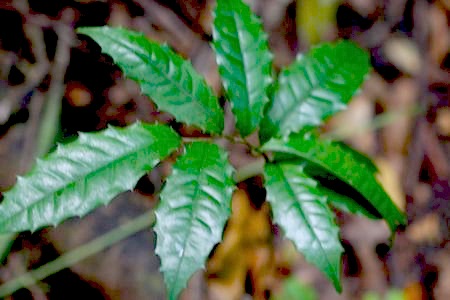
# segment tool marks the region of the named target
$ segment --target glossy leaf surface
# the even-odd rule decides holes
[[[225,223],[231,213],[231,197],[234,184],[232,178],[233,170],[227,159],[226,152],[213,143],[196,142],[187,146],[185,154],[180,157],[175,164],[161,195],[160,203],[156,211],[157,221],[155,227],[157,238],[156,252],[161,259],[161,266],[168,292],[169,299],[176,299],[193,273],[204,267],[207,258],[214,245],[220,242]]]
[[[38,160],[36,166],[24,177],[19,177],[16,185],[11,190],[4,194],[4,199],[0,207],[0,232],[16,232],[28,230],[32,231],[47,225],[56,225],[68,218],[75,216],[83,216],[100,205],[109,203],[118,193],[132,189],[141,176],[153,168],[157,163],[179,147],[180,138],[171,128],[161,125],[152,125],[137,123],[126,128],[115,128],[111,127],[98,133],[80,133],[78,139],[70,144],[58,146],[57,150],[42,160]]]
[[[395,205],[376,179],[373,165],[367,163],[367,158],[354,151],[348,151],[348,147],[343,147],[342,144],[319,138],[314,132],[309,131],[304,131],[290,136],[284,139],[272,139],[261,148],[265,151],[270,151],[294,155],[313,163],[318,167],[342,180],[356,190],[373,205],[381,215],[387,222],[393,231],[401,224],[405,224],[406,221],[405,216]]]
[[[272,81],[272,55],[269,50],[267,36],[260,21],[252,12],[249,7],[240,0],[218,0],[216,9],[213,29],[214,45],[219,71],[234,114],[236,119],[236,126],[243,137],[250,134],[259,126],[265,105],[268,101],[267,90]]]
[[[378,219],[382,218],[377,211],[373,212],[364,206],[359,203],[354,199],[349,197],[344,194],[338,193],[331,189],[329,189],[319,185],[318,188],[319,192],[327,197],[328,203],[335,208],[341,211],[357,215],[364,216],[371,219]]]
[[[317,266],[333,283],[337,291],[341,291],[340,278],[341,255],[343,251],[338,235],[339,229],[334,221],[334,215],[328,206],[325,196],[321,195],[316,187],[317,183],[305,173],[301,164],[281,163],[274,164],[268,163],[265,167],[264,174],[268,200],[271,205],[275,223],[279,224],[285,233],[286,237],[290,239],[309,262]]]
[[[318,126],[328,117],[343,109],[362,83],[369,70],[370,65],[368,54],[351,42],[341,41],[334,44],[328,43],[312,48],[310,52],[305,55],[299,55],[294,63],[280,73],[274,97],[266,116],[262,121],[260,134],[262,141],[266,141],[272,137],[281,136],[287,136],[292,132],[297,132],[306,126]]]
[[[325,170],[323,168],[319,168],[313,163],[297,158],[298,162],[305,165],[305,172],[318,182],[317,188],[321,194],[327,196],[328,203],[335,208],[341,211],[367,217],[373,219],[382,219],[383,217],[371,203],[355,189],[351,186]],[[360,160],[366,167],[366,169],[374,173],[377,172],[376,167],[370,159],[344,144],[336,142],[336,146],[340,148],[341,151],[347,151],[358,160]]]
[[[143,34],[121,28],[106,27],[86,27],[78,29],[78,33],[86,34],[95,40],[101,47],[103,52],[111,56],[115,62],[123,71],[126,77],[136,81],[140,86],[143,93],[151,98],[157,105],[159,109],[171,113],[179,121],[196,126],[209,133],[218,134],[222,132],[224,124],[224,115],[216,97],[201,75],[194,69],[190,62],[185,60],[166,46],[162,46],[146,38]]]

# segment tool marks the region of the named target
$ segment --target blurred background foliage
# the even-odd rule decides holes
[[[319,42],[341,38],[352,39],[371,54],[372,73],[348,109],[328,122],[324,129],[325,134],[344,141],[376,159],[385,188],[408,215],[409,224],[391,243],[385,223],[339,213],[337,221],[342,227],[341,237],[345,250],[343,262],[343,293],[339,296],[318,270],[307,264],[290,243],[280,238],[278,226],[269,222],[269,210],[259,177],[241,183],[233,198],[233,215],[224,234],[224,241],[211,255],[207,270],[194,276],[181,299],[374,299],[450,299],[449,168],[450,112],[449,103],[450,65],[450,1],[400,0],[392,1],[370,0],[246,0],[263,20],[275,58],[274,66],[277,70],[294,60],[296,54],[307,50]],[[122,26],[144,32],[149,38],[166,43],[192,62],[219,95],[222,91],[210,44],[213,0],[178,0],[1,0],[0,8],[0,191],[5,191],[14,184],[16,176],[27,171],[36,157],[51,150],[55,141],[68,142],[80,131],[100,130],[110,124],[122,126],[138,120],[169,123],[185,135],[196,136],[198,132],[173,121],[169,115],[158,112],[133,82],[123,79],[120,71],[92,40],[75,34],[74,29],[81,26]],[[15,299],[164,299],[164,288],[154,250],[155,235],[149,230],[136,235],[97,255],[49,277],[28,289],[22,289],[8,298]],[[98,210],[82,220],[72,220],[57,228],[0,237],[0,282],[7,282],[26,271],[37,267],[113,228],[155,205],[162,181],[170,170],[163,165],[139,182],[134,193],[124,193],[109,206]],[[239,165],[251,159],[246,151],[236,148],[231,155],[232,164]]]

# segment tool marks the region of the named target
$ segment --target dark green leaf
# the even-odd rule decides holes
[[[190,63],[172,51],[166,46],[162,46],[147,39],[143,34],[120,28],[112,28],[106,27],[87,27],[78,29],[78,33],[86,34],[92,38],[102,47],[102,51],[111,56],[127,77],[135,81],[140,85],[142,92],[152,98],[159,108],[174,115],[178,121],[194,125],[207,132],[217,134],[221,134],[224,124],[224,115],[217,98],[201,76],[195,70]]]
[[[401,224],[405,224],[406,221],[405,216],[396,206],[375,178],[373,164],[367,164],[367,158],[354,151],[348,151],[348,147],[343,147],[342,144],[319,138],[314,132],[308,132],[304,131],[297,134],[292,134],[289,138],[281,139],[272,139],[262,147],[262,151],[270,151],[283,153],[293,155],[307,160],[343,181],[359,192],[382,216],[387,222],[393,231]]]
[[[354,199],[344,194],[338,193],[331,189],[329,189],[319,184],[317,188],[321,194],[327,196],[328,203],[335,208],[341,211],[358,215],[366,217],[372,219],[379,219],[383,217],[375,210],[374,212],[358,202]]]
[[[292,132],[297,132],[305,126],[316,126],[320,124],[328,117],[345,108],[352,96],[362,83],[369,70],[370,65],[368,54],[351,42],[342,41],[335,44],[326,43],[314,48],[305,55],[299,55],[294,63],[282,71],[279,77],[275,95],[266,116],[262,121],[260,134],[262,141],[266,141],[275,136],[287,136]]]
[[[267,38],[260,21],[252,12],[249,7],[240,0],[218,0],[216,9],[213,29],[214,45],[219,71],[226,91],[231,103],[233,112],[236,118],[236,125],[243,137],[252,133],[258,126],[263,115],[264,106],[268,101],[267,90],[272,81],[272,55],[269,50]]]
[[[268,163],[265,167],[265,184],[267,192],[267,198],[271,205],[275,223],[279,224],[284,231],[287,238],[293,241],[298,250],[304,255],[307,260],[317,266],[333,283],[337,291],[341,291],[340,278],[341,255],[343,251],[338,235],[339,228],[334,222],[334,216],[327,204],[325,196],[321,195],[317,189],[317,183],[304,172],[304,166],[300,164],[281,163],[273,164]]]
[[[137,123],[126,128],[111,128],[97,133],[81,133],[77,140],[64,146],[60,146],[45,158],[37,161],[37,164],[26,177],[19,177],[16,185],[11,190],[4,194],[4,200],[0,206],[0,232],[15,232],[35,229],[48,225],[56,225],[67,218],[75,216],[83,216],[101,204],[105,205],[116,195],[121,192],[132,189],[140,177],[153,168],[157,163],[179,147],[180,138],[171,128],[161,125],[152,125]]]
[[[216,145],[203,142],[196,142],[187,146],[186,153],[178,159],[174,166],[172,175],[168,178],[161,194],[161,200],[156,212],[157,221],[155,227],[157,238],[156,253],[161,257],[161,267],[168,290],[169,299],[176,299],[181,291],[185,287],[188,280],[194,272],[204,267],[205,262],[214,245],[220,241],[225,223],[231,213],[231,197],[234,184],[232,180],[233,170],[227,159],[226,153]]]
[[[372,219],[382,219],[383,217],[371,203],[355,189],[351,186],[328,172],[322,168],[318,168],[315,164],[302,159],[294,158],[296,160],[305,165],[305,172],[319,183],[317,187],[321,194],[326,195],[330,205],[342,211],[368,217]],[[356,159],[361,160],[363,164],[367,165],[367,169],[375,173],[376,169],[375,165],[365,156],[342,143],[334,143],[340,147],[342,151],[349,151],[354,155]]]

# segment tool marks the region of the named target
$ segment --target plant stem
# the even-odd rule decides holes
[[[259,159],[242,167],[237,170],[235,174],[234,179],[236,182],[241,182],[247,179],[258,175],[263,174],[264,169],[265,159],[261,156]]]
[[[48,263],[41,267],[23,274],[8,282],[0,286],[0,298],[10,295],[21,288],[30,286],[43,279],[49,276],[75,264],[107,248],[121,240],[149,227],[154,223],[155,219],[153,211],[149,211],[97,238],[90,242],[72,250],[62,255],[53,261]]]

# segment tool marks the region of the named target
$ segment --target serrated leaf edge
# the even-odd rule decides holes
[[[175,52],[170,49],[166,44],[159,44],[147,38],[143,33],[129,30],[120,26],[118,27],[100,26],[102,27],[81,27],[77,29],[77,32],[88,36],[95,40],[91,35],[91,31],[100,29],[111,30],[118,29],[134,35],[136,37],[144,39],[150,45],[150,49],[156,47],[166,54],[170,60],[175,61],[180,65],[177,71],[187,71],[191,77],[202,83],[204,88],[208,90],[209,94],[209,102],[213,97],[217,105],[215,109],[222,113],[221,116],[222,122],[219,124],[215,124],[216,129],[210,130],[204,124],[200,124],[187,120],[181,115],[176,115],[166,109],[161,105],[160,101],[153,98],[144,91],[140,81],[134,80],[132,76],[129,76],[129,73],[121,67],[122,72],[126,78],[129,78],[138,83],[141,93],[151,98],[156,106],[162,110],[171,114],[176,118],[188,125],[194,126],[202,130],[202,131],[214,134],[220,134],[223,130],[223,111],[220,107],[218,100],[211,88],[207,83],[204,77],[200,75],[189,60],[185,59]],[[178,82],[154,66],[151,62],[155,60],[153,51],[149,56],[148,53],[140,52],[134,52],[144,61],[148,61],[147,65],[167,79],[175,85],[178,86]],[[127,48],[130,48],[129,43],[127,43],[122,39],[120,39],[120,44]],[[102,35],[112,41],[117,42],[117,40],[111,38],[106,34],[102,34]],[[185,94],[186,94],[186,90],[182,88],[177,89]],[[194,97],[187,92],[188,98],[194,99]],[[114,62],[119,65],[113,57],[107,54],[112,57]],[[102,47],[102,52],[104,52]]]
[[[70,143],[66,144],[57,143],[56,150],[45,157],[36,159],[36,163],[32,170],[24,176],[17,176],[17,181],[15,186],[4,194],[5,201],[11,193],[15,193],[16,189],[26,184],[30,178],[29,176],[34,175],[39,169],[43,169],[47,163],[51,162],[52,155],[59,155],[67,149],[71,147],[74,142],[82,142],[90,137],[103,133],[107,135],[118,131],[116,130],[124,128],[108,125],[107,129],[97,132],[79,132],[78,139]],[[80,179],[73,180],[52,193],[54,195],[61,191],[65,190],[69,186],[86,179],[91,173],[80,175]],[[32,203],[28,206],[14,213],[10,218],[12,218],[23,213],[28,214],[27,209],[40,204],[42,200]],[[50,223],[46,223],[44,226],[51,226],[56,227],[67,219],[63,219],[56,222]],[[33,232],[42,227],[42,224],[38,224],[28,228],[32,232]],[[101,167],[96,169],[95,172],[107,169],[112,162],[109,162]],[[90,211],[73,215],[70,217],[79,217],[81,218],[89,213]],[[129,127],[130,128],[137,127],[143,125],[141,124],[148,125],[138,121]],[[101,201],[97,207],[102,204],[106,207],[112,199],[108,199],[104,201]],[[135,184],[130,184],[125,187],[124,191],[133,190]],[[119,159],[114,160],[115,164],[130,153],[124,155]],[[0,213],[4,204],[0,205]],[[16,204],[8,204],[11,205],[18,205]],[[177,149],[173,149],[172,152],[176,150]],[[4,232],[1,229],[0,232]]]
[[[233,174],[234,170],[230,164],[226,164],[224,171],[227,176],[232,183]],[[177,292],[169,288],[169,299],[176,299],[186,286],[188,282],[185,282],[178,294],[173,294]],[[220,158],[224,161],[228,161],[228,157],[227,153],[216,144],[211,144],[218,147],[219,151]],[[231,197],[234,187],[235,186],[228,186],[229,191],[228,194],[230,195],[229,204],[229,215],[231,212]],[[154,229],[157,236],[164,234],[159,228],[158,222],[157,220]],[[160,257],[161,261],[163,259],[160,254],[161,248],[160,244],[156,243],[155,253]],[[205,261],[201,266],[190,275],[190,278],[196,271],[200,270],[205,269]],[[157,209],[155,212],[156,220],[160,219],[161,217]],[[165,280],[165,270],[162,264],[159,269],[164,275]],[[221,241],[221,236],[213,241],[215,245]],[[165,201],[163,193],[161,193],[160,198],[160,202]],[[170,176],[166,181],[166,186],[172,179]],[[178,170],[174,168],[172,175],[177,174]],[[185,246],[188,240],[187,236],[183,242]],[[195,193],[196,195],[200,187],[199,185],[196,189]],[[178,263],[178,274],[181,263]],[[227,218],[226,218],[223,226],[225,226]],[[169,287],[167,281],[165,286]],[[201,173],[199,176],[206,176]],[[191,218],[191,225],[194,218]],[[201,142],[193,142],[196,143],[203,143]],[[202,169],[207,167],[205,165]],[[186,247],[182,248],[185,249]]]
[[[241,13],[245,8],[245,13],[249,15],[250,19],[250,23],[255,24],[261,28],[260,33],[259,40],[266,45],[267,51],[264,56],[259,59],[267,64],[268,64],[271,72],[272,66],[273,55],[270,51],[268,43],[268,34],[263,29],[262,21],[253,13],[248,5],[241,0],[236,0],[240,2],[240,7],[239,12]],[[257,128],[258,128],[261,121],[264,117],[265,109],[266,105],[270,102],[268,95],[268,90],[273,83],[273,79],[271,75],[264,76],[264,80],[263,84],[265,85],[263,98],[261,101],[261,109],[258,113],[259,120],[254,124],[250,125],[254,128],[248,132],[240,132],[244,137],[252,133]],[[213,32],[214,40],[212,44],[216,52],[216,60],[219,70],[224,69],[218,60],[219,58],[217,54],[216,45],[220,43],[222,40],[216,41],[216,37],[221,35],[217,33],[216,26],[213,26]],[[232,17],[239,36],[239,29],[245,28],[234,7],[233,9]],[[240,37],[237,38],[240,50],[241,61],[245,70],[247,70],[245,57],[246,52],[242,48],[242,43]],[[236,109],[234,101],[229,101],[236,122],[236,126],[238,129],[242,126],[238,125],[243,121],[238,120],[237,115],[235,111]],[[244,75],[245,79],[245,83],[247,98],[247,100],[250,100],[248,81],[248,74],[246,71]],[[232,87],[232,83],[222,79],[222,82],[225,88],[226,94]],[[231,6],[228,0],[218,0],[216,6],[216,10],[220,3],[226,3]],[[217,13],[215,9],[213,13],[214,25],[216,21]],[[250,102],[248,104],[249,109],[252,108]]]
[[[325,250],[320,245],[320,249],[328,264],[333,270],[333,275],[337,274],[337,277],[331,276],[325,273],[326,276],[331,280],[335,287],[339,293],[342,289],[340,282],[340,269],[336,270],[333,263],[329,261],[328,257]],[[320,240],[317,235],[315,229],[311,225],[310,218],[306,215],[301,207],[300,201],[296,201],[296,206],[300,206],[299,212],[300,212],[304,221],[308,220],[306,223],[308,230],[312,236],[316,237],[315,240]],[[277,167],[278,171],[281,171],[283,176],[287,180],[284,180],[284,185],[287,186],[285,190],[293,197],[291,198],[297,199],[296,195],[292,187],[281,168],[280,164],[271,164]],[[315,199],[321,203],[323,208],[327,209],[330,213],[330,215],[334,215],[328,205],[327,196],[321,196]],[[283,227],[284,235],[291,241],[292,241],[298,251],[303,254],[303,251],[296,246],[295,239],[291,235],[292,230],[287,230]],[[332,223],[335,227],[332,234],[336,235],[336,239],[339,240],[339,228],[335,222],[334,218],[330,218],[330,223]],[[315,186],[317,186],[317,182],[312,178],[304,174],[304,178],[309,181]],[[268,192],[267,196],[270,204],[277,199],[271,199]],[[339,248],[341,257],[344,249],[341,244],[339,242],[340,250]],[[315,264],[310,258],[305,255],[305,257],[310,263]]]

